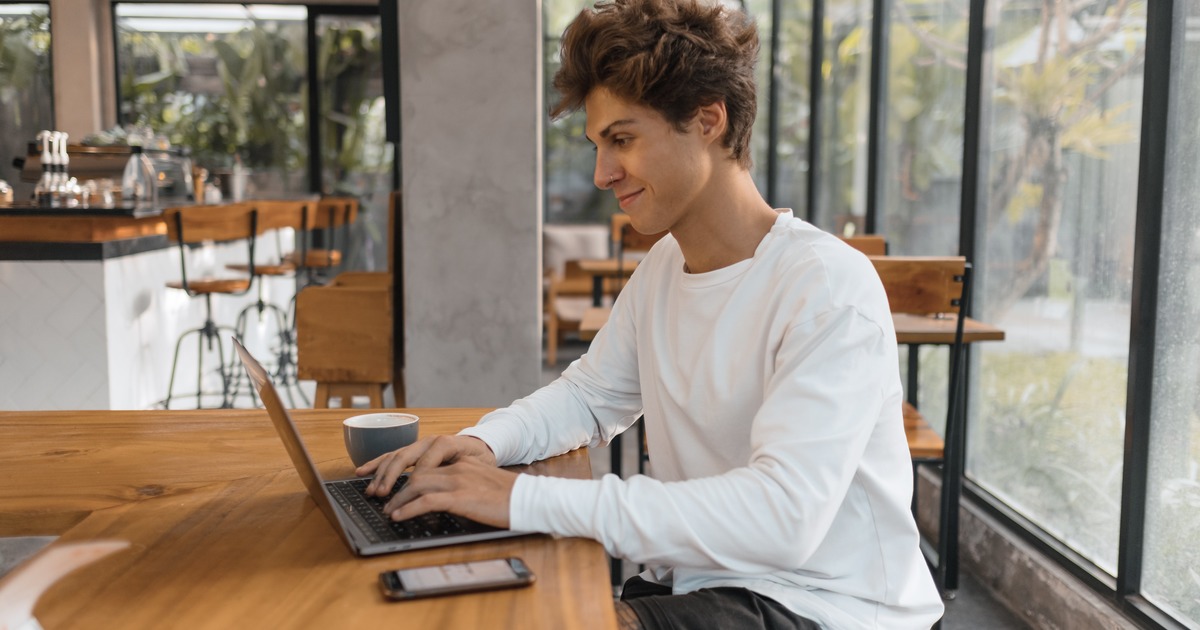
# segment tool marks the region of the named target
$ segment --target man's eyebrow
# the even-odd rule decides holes
[[[635,123],[635,120],[631,119],[620,119],[611,123],[600,131],[599,136],[602,140],[606,138],[614,131],[614,128]],[[585,138],[590,142],[595,143],[585,133]]]

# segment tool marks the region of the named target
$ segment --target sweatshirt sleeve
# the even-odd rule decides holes
[[[775,360],[776,370],[767,382],[765,399],[751,423],[751,459],[745,466],[711,477],[666,483],[640,475],[624,481],[610,474],[599,480],[575,480],[521,475],[514,489],[509,512],[513,529],[594,538],[611,554],[641,563],[752,572],[796,569],[818,548],[844,501],[874,427],[880,418],[889,370],[895,371],[894,336],[849,306],[818,315],[814,320],[796,323],[784,335]]]
[[[562,454],[585,445],[591,447],[606,445],[635,422],[641,413],[642,404],[636,350],[635,321],[629,301],[618,297],[609,320],[590,344],[588,352],[568,367],[559,379],[507,407],[487,414],[474,426],[463,430],[458,434],[477,437],[489,445],[501,466],[524,464]],[[636,271],[630,281],[630,286],[639,279]]]

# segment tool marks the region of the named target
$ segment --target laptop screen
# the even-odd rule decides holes
[[[291,418],[284,406],[266,371],[235,337],[233,341],[236,349],[292,461],[295,468],[314,501],[332,523],[341,523],[328,499],[319,474]],[[345,539],[346,535],[340,527],[335,527]]]

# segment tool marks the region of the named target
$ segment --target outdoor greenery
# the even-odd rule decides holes
[[[238,158],[247,167],[303,171],[307,162],[305,27],[303,22],[256,22],[254,27],[227,34],[202,34],[149,33],[128,29],[118,20],[118,52],[122,122],[148,126],[175,144],[190,147],[197,162],[210,168],[231,167]]]
[[[0,16],[0,163],[8,164],[13,157],[26,155],[26,143],[34,141],[37,131],[53,127],[53,109],[48,106],[52,101],[49,13],[47,8],[34,10],[27,16]],[[6,167],[0,174],[0,178],[16,185],[17,171]],[[24,195],[17,194],[18,201],[24,200]]]

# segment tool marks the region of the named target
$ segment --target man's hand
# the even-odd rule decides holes
[[[361,477],[374,473],[374,478],[366,489],[366,495],[387,496],[402,473],[410,467],[414,467],[418,470],[425,468],[433,468],[463,460],[472,459],[494,467],[496,463],[495,456],[487,445],[477,438],[465,436],[436,436],[421,439],[411,445],[383,455],[357,468],[355,474]]]
[[[441,511],[451,512],[494,527],[508,528],[510,499],[518,474],[470,459],[465,459],[439,468],[418,468],[411,474],[407,483],[384,507],[384,511],[390,514],[393,520],[405,520],[425,513]]]
[[[387,496],[402,473],[410,467],[414,468],[406,485],[385,507],[395,521],[434,511],[449,511],[493,526],[507,528],[509,500],[517,475],[496,467],[496,458],[484,441],[468,436],[437,436],[422,439],[407,447],[386,454],[359,467],[355,472],[358,476],[376,475],[365,491],[367,495]]]

